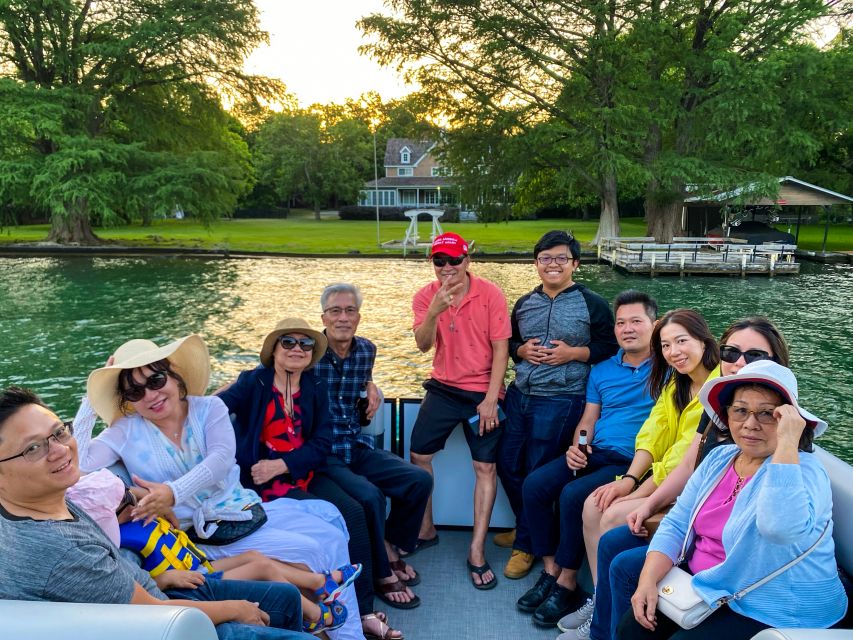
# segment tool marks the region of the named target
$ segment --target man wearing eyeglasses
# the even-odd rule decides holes
[[[383,599],[389,605],[404,608],[416,606],[419,600],[408,587],[417,584],[419,576],[399,555],[398,549],[410,552],[415,550],[420,525],[432,487],[432,477],[423,470],[387,451],[376,448],[374,436],[362,433],[357,403],[364,390],[368,401],[366,417],[372,419],[381,401],[379,391],[372,378],[377,347],[369,340],[356,335],[363,298],[357,286],[347,283],[336,283],[326,287],[321,295],[322,320],[328,342],[328,349],[315,366],[315,374],[326,382],[329,392],[329,407],[333,430],[332,456],[328,458],[325,473],[364,508],[374,563],[374,576]],[[386,497],[391,498],[391,510],[386,520]]]
[[[442,449],[454,428],[461,422],[471,454],[475,475],[473,533],[468,558],[468,567],[473,585],[476,589],[492,589],[498,581],[485,558],[484,546],[497,488],[495,462],[501,433],[498,403],[504,392],[503,381],[508,359],[508,342],[511,332],[505,296],[495,284],[469,273],[468,243],[456,233],[446,233],[435,237],[430,252],[436,280],[416,293],[413,302],[415,340],[422,353],[435,348],[431,376],[424,384],[426,393],[411,435],[410,455],[413,462],[432,474],[432,456]],[[427,508],[420,534],[422,547],[437,539],[430,502]]]
[[[258,636],[258,626],[266,627],[263,637],[276,638],[307,639],[313,636],[301,633],[301,610],[299,592],[291,585],[280,583],[262,583],[209,579],[195,589],[169,591],[168,596],[159,590],[146,572],[124,559],[100,527],[81,509],[66,499],[66,492],[80,477],[76,442],[71,424],[62,422],[30,391],[17,387],[0,390],[0,599],[115,604],[178,605],[200,609],[216,625],[219,638],[246,640]]]
[[[498,472],[516,518],[516,531],[496,535],[495,544],[514,548],[503,573],[513,580],[528,575],[534,561],[528,529],[522,517],[522,482],[530,472],[563,455],[572,441],[575,428],[584,410],[586,385],[591,366],[612,356],[617,352],[613,316],[606,300],[573,279],[580,262],[580,243],[566,231],[552,230],[543,235],[534,247],[534,261],[541,284],[516,302],[511,317],[510,355],[515,363],[515,380],[508,388],[506,398],[507,423],[498,459]]]

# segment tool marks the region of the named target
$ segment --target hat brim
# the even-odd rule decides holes
[[[311,360],[306,369],[313,367],[323,356],[326,352],[328,345],[327,337],[321,332],[306,327],[294,326],[290,327],[278,328],[269,333],[265,338],[260,353],[260,360],[263,365],[270,368],[274,367],[273,356],[276,342],[280,336],[293,333],[300,333],[315,339],[315,346],[313,350]]]
[[[160,347],[136,354],[121,361],[91,372],[87,380],[87,396],[91,405],[104,422],[109,425],[127,413],[134,412],[128,405],[123,413],[121,396],[119,390],[119,376],[122,370],[139,368],[161,360],[168,359],[174,371],[180,375],[186,385],[188,395],[201,396],[205,394],[209,383],[210,373],[210,359],[207,345],[199,335],[192,334]]]
[[[737,388],[748,384],[759,384],[775,390],[782,397],[786,404],[792,405],[806,422],[807,426],[813,429],[815,437],[822,435],[827,427],[827,423],[799,405],[797,399],[792,396],[784,385],[774,377],[762,374],[736,374],[719,377],[705,383],[700,391],[699,398],[701,403],[717,426],[727,430],[728,427],[722,416],[722,408],[729,405]]]

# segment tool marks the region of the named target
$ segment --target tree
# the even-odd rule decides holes
[[[52,223],[51,239],[63,242],[95,242],[91,223],[109,223],[161,214],[179,204],[205,221],[231,211],[238,197],[251,188],[253,177],[247,149],[239,134],[239,127],[222,109],[221,98],[276,97],[284,90],[279,82],[242,73],[243,60],[267,35],[259,29],[257,11],[251,0],[135,0],[129,3],[118,0],[0,0],[0,90],[4,107],[0,122],[0,133],[8,142],[0,152],[0,200],[8,203],[41,206],[51,211]]]

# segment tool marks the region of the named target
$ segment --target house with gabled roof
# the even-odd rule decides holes
[[[390,138],[387,142],[383,161],[384,175],[376,180],[366,182],[359,198],[359,205],[374,207],[378,201],[379,207],[400,207],[427,208],[444,206],[458,202],[458,190],[452,178],[451,169],[442,166],[433,152],[437,142],[402,138]]]

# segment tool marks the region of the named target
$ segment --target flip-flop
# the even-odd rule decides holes
[[[480,576],[481,582],[483,579],[483,574],[492,570],[490,566],[488,562],[484,562],[484,564],[479,566],[473,565],[470,561],[466,561],[468,570],[469,572],[474,573]],[[479,590],[489,590],[493,588],[498,584],[497,575],[492,571],[494,576],[492,580],[486,583],[482,583],[478,584],[474,579],[472,575],[471,578],[472,585]]]
[[[389,562],[390,567],[397,575],[397,571],[407,576],[407,567],[411,568],[404,560],[400,559],[398,560]],[[404,578],[399,575],[396,576],[407,586],[416,586],[422,581],[417,571],[412,568],[412,569],[415,573],[414,577]]]
[[[418,538],[414,548],[411,552],[406,552],[402,550],[399,550],[400,557],[410,557],[423,550],[436,545],[439,543],[439,537],[437,533],[434,537],[427,539]]]
[[[378,582],[375,586],[375,596],[381,599],[389,606],[400,609],[412,609],[418,607],[421,603],[420,598],[414,594],[412,598],[407,602],[398,602],[389,598],[388,594],[396,592],[405,592],[407,585],[398,578],[393,582],[383,584]]]

